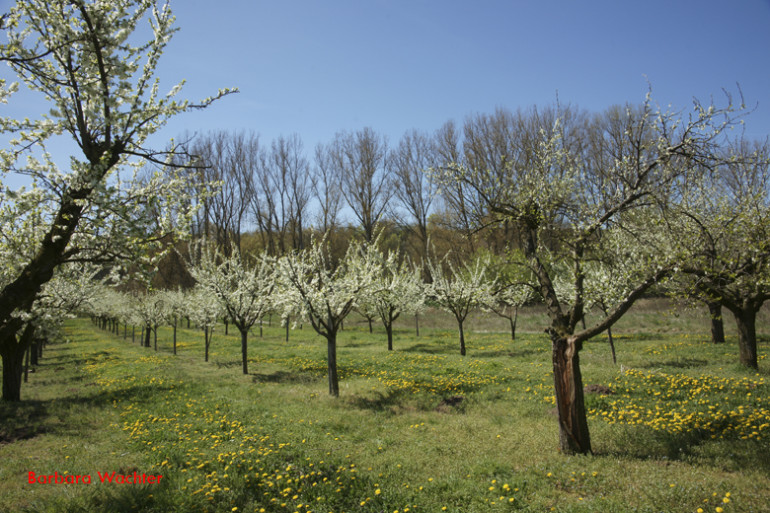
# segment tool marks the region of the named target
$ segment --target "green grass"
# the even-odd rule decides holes
[[[160,329],[158,353],[98,329],[84,319],[67,323],[64,341],[49,346],[38,369],[22,389],[23,400],[19,405],[0,404],[0,511],[69,512],[186,511],[313,512],[475,511],[642,512],[767,511],[770,497],[770,415],[766,332],[761,331],[759,374],[740,368],[731,322],[727,318],[728,344],[710,345],[702,312],[675,313],[668,306],[650,301],[631,312],[616,329],[618,366],[612,365],[605,336],[587,343],[581,355],[584,383],[605,386],[613,393],[586,395],[594,456],[570,457],[558,453],[549,343],[542,333],[542,311],[530,308],[521,314],[519,339],[511,342],[504,322],[482,313],[472,317],[467,335],[468,356],[460,358],[456,331],[450,317],[433,312],[421,318],[421,337],[414,337],[413,319],[404,320],[396,332],[395,351],[388,354],[384,330],[378,326],[370,336],[364,321],[351,317],[339,341],[340,398],[327,396],[325,343],[308,328],[293,330],[288,344],[280,326],[264,326],[264,337],[250,336],[250,375],[241,374],[238,333],[215,332],[209,363],[203,363],[203,333],[186,329],[179,332],[179,355],[170,354],[171,329]],[[160,484],[103,484],[96,472],[163,474]],[[92,475],[92,484],[29,484],[28,473]],[[758,324],[766,328],[766,311]]]

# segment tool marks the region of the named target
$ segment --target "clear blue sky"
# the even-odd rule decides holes
[[[643,101],[649,84],[658,103],[690,110],[693,97],[724,102],[722,87],[734,91],[739,82],[749,105],[759,104],[746,123],[747,137],[761,139],[770,136],[770,0],[522,1],[480,0],[172,0],[179,30],[162,58],[158,72],[166,89],[185,77],[188,81],[181,96],[197,101],[223,87],[239,87],[241,92],[214,104],[209,109],[179,116],[151,141],[154,148],[162,150],[168,140],[185,132],[200,133],[219,129],[254,130],[266,145],[278,135],[300,134],[309,157],[316,143],[330,141],[339,130],[353,131],[368,126],[384,134],[392,146],[410,128],[431,132],[451,118],[460,123],[470,114],[493,112],[497,106],[512,109],[552,104],[556,101],[598,112],[611,105]],[[19,94],[2,108],[5,115],[33,116],[46,109]],[[61,166],[68,163],[67,155],[54,155]],[[48,149],[63,154],[58,144]]]
[[[169,125],[161,135],[172,138],[184,130],[235,129],[255,130],[266,144],[278,135],[300,134],[310,155],[316,142],[329,142],[336,132],[369,126],[385,134],[393,145],[408,128],[433,131],[450,118],[460,122],[469,114],[493,111],[497,106],[515,109],[553,104],[558,92],[559,102],[598,112],[613,104],[643,101],[649,84],[658,103],[681,109],[691,109],[692,97],[723,102],[722,87],[734,91],[739,82],[749,105],[759,103],[755,113],[746,122],[747,136],[764,139],[770,135],[770,0],[628,1],[315,0],[236,1],[176,0],[172,5],[180,29],[165,55],[159,73],[170,82],[187,77],[186,96],[194,100],[225,86],[239,86],[241,94],[227,98],[203,112],[186,115]]]

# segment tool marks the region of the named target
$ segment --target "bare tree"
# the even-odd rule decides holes
[[[375,228],[387,209],[392,193],[385,168],[387,145],[385,138],[368,127],[354,133],[338,133],[332,144],[332,162],[341,179],[342,193],[347,203],[360,223],[366,241],[371,242],[374,238]]]
[[[307,217],[307,210],[311,195],[311,182],[308,162],[303,153],[303,144],[301,139],[296,133],[287,138],[280,137],[272,143],[270,160],[273,167],[273,177],[274,183],[280,183],[278,190],[283,191],[285,197],[280,201],[283,212],[283,234],[288,233],[293,249],[302,249],[304,245],[304,222]]]
[[[471,217],[472,208],[466,196],[473,193],[461,180],[450,183],[443,183],[441,189],[441,198],[445,211],[444,219],[447,229],[460,231],[464,235],[468,245],[468,249],[471,254],[475,252],[473,240],[474,223]],[[462,144],[461,135],[454,122],[450,120],[437,130],[435,136],[435,150],[441,162],[445,165],[453,163],[457,165],[463,165],[465,159],[462,153]]]
[[[203,199],[203,232],[211,237],[224,254],[229,255],[234,250],[240,251],[240,237],[249,207],[249,198],[252,192],[252,182],[255,171],[255,161],[254,156],[258,148],[258,139],[257,135],[240,133],[234,134],[222,130],[207,135],[194,143],[190,150],[197,158],[197,164],[202,183],[219,182],[219,192]]]
[[[402,224],[417,235],[420,244],[419,255],[424,261],[428,251],[428,217],[437,192],[437,186],[430,178],[428,170],[439,164],[433,141],[425,134],[413,130],[404,134],[396,149],[392,151],[388,163],[389,169],[392,173],[394,184],[393,192],[405,210],[409,221],[402,220]]]
[[[337,170],[332,161],[331,147],[320,143],[315,147],[315,164],[312,182],[313,193],[319,204],[318,227],[322,234],[327,234],[337,226],[342,197],[342,191],[339,185],[339,178]]]

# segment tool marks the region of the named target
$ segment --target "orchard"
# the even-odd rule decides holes
[[[46,359],[43,349],[72,343],[74,329],[83,337],[83,318],[126,345],[160,361],[171,377],[193,363],[234,380],[223,355],[234,348],[230,329],[237,333],[243,389],[272,396],[281,380],[317,390],[302,401],[311,418],[314,407],[346,418],[366,404],[384,417],[428,410],[450,411],[482,405],[481,390],[503,397],[515,388],[515,404],[530,412],[547,403],[558,431],[549,450],[565,456],[595,454],[594,430],[616,442],[615,424],[631,425],[629,416],[681,446],[677,437],[738,437],[767,451],[767,404],[751,395],[765,389],[763,305],[770,297],[770,145],[734,129],[752,121],[740,90],[683,111],[663,110],[650,92],[642,101],[591,113],[563,105],[471,115],[459,129],[452,120],[428,134],[410,130],[394,148],[372,128],[339,133],[308,156],[298,135],[265,143],[242,133],[216,131],[153,150],[146,146],[172,117],[224,103],[236,89],[223,89],[196,103],[181,99],[184,81],[162,95],[156,67],[176,30],[170,6],[157,0],[20,0],[1,18],[4,35],[0,56],[14,76],[0,79],[0,102],[13,103],[24,87],[45,97],[48,108],[37,117],[0,119],[0,129],[8,136],[0,150],[0,342],[4,408],[23,407],[31,373]],[[684,315],[708,307],[714,341],[686,347],[704,367],[731,366],[731,377],[653,374],[621,365],[626,357],[641,367],[644,355],[655,361],[655,346],[630,341],[628,322],[640,302],[665,301]],[[316,460],[301,468],[289,463],[282,475],[295,491],[266,504],[270,512],[317,502],[320,512],[353,507],[391,509],[373,473],[356,482],[352,463],[342,471]],[[224,456],[256,473],[258,486],[244,475],[227,482],[228,466],[201,459],[201,468],[219,476],[231,488],[268,487],[281,479],[243,454],[256,450],[274,465],[268,443],[228,416],[228,408],[209,398],[184,396],[199,385],[163,388],[165,400],[197,411],[197,422],[218,422],[241,445]],[[570,470],[528,468],[528,485],[537,489],[552,479],[578,494],[595,493],[601,486]],[[491,476],[485,508],[513,508],[518,491]],[[153,436],[155,420],[183,429],[171,416],[152,420],[115,398],[138,432]],[[109,374],[98,357],[83,355],[90,362],[86,372],[106,390],[110,379],[122,387],[130,376]],[[258,495],[211,499],[212,511],[238,511],[239,504],[261,505]],[[729,413],[714,415],[716,396],[701,399],[694,390],[729,390]],[[496,315],[508,324],[490,335],[476,329],[479,319]],[[192,469],[188,456],[170,452],[162,468]],[[324,483],[332,478],[357,501],[336,500]],[[64,138],[76,150],[65,156],[49,153],[49,144]],[[658,420],[659,394],[679,403]],[[725,343],[722,308],[731,313],[736,326]],[[758,412],[744,426],[744,406],[738,393]],[[524,374],[524,347],[538,363]],[[431,346],[440,332],[453,353]],[[612,357],[597,371],[598,346]],[[727,509],[732,496],[719,490],[720,506],[708,506]],[[294,452],[300,444],[291,430],[283,432]],[[281,368],[273,384],[263,376],[272,368]],[[425,424],[415,423],[403,437],[409,440]],[[329,398],[321,397],[320,374],[328,384]],[[609,387],[586,386],[613,375]],[[590,366],[583,370],[580,360],[588,346]],[[384,394],[377,402],[363,384]],[[492,445],[493,433],[474,432]],[[10,185],[12,177],[24,177],[24,186]],[[432,487],[426,479],[406,486]],[[232,411],[252,411],[238,402]]]

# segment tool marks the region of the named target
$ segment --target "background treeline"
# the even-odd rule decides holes
[[[461,164],[472,168],[485,167],[503,173],[510,162],[526,160],[538,149],[541,131],[553,126],[557,118],[579,137],[586,158],[601,160],[610,158],[605,147],[591,143],[626,107],[615,107],[597,115],[569,107],[531,108],[514,112],[501,108],[492,113],[469,116],[461,125],[451,120],[431,133],[409,130],[397,142],[389,142],[384,135],[369,127],[353,132],[340,132],[329,142],[308,150],[297,133],[267,142],[252,132],[217,131],[196,136],[182,147],[193,163],[185,171],[191,199],[198,205],[190,235],[195,239],[206,238],[227,256],[234,251],[247,254],[266,252],[276,257],[308,246],[312,239],[326,235],[333,255],[341,258],[353,238],[371,243],[377,231],[381,231],[384,249],[397,250],[417,264],[424,261],[429,249],[460,263],[479,251],[502,255],[522,245],[513,222],[486,223],[480,213],[478,195],[461,183],[440,186],[434,174],[447,166]],[[180,267],[183,262],[174,254],[162,264],[155,284],[163,288],[190,287],[192,283]]]

